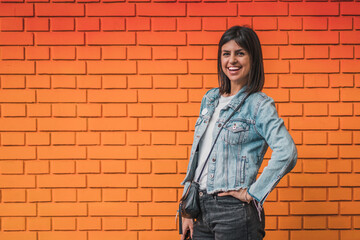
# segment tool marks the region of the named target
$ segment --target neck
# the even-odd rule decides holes
[[[238,93],[244,86],[244,84],[233,84],[231,81],[231,89],[229,94],[225,93],[227,94],[224,94],[224,96],[232,96]]]

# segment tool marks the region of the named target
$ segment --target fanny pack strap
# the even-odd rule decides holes
[[[196,182],[200,182],[199,181],[207,163],[209,159],[215,144],[219,136],[221,131],[226,124],[231,118],[240,108],[240,111],[243,104],[250,94],[249,92],[242,100],[240,103],[234,110],[231,114],[225,121],[222,125],[219,131],[211,148],[207,158],[198,177],[196,181]]]

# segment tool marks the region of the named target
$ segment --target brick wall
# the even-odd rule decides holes
[[[80,0],[76,2],[65,0],[3,0],[0,4],[0,88],[0,240],[50,240],[75,239],[83,240],[118,239],[178,239],[178,234],[174,216],[182,190],[179,184],[184,178],[196,120],[202,95],[209,89],[217,86],[216,65],[217,43],[223,31],[234,25],[248,24],[256,30],[262,43],[265,61],[266,82],[264,91],[276,100],[277,107],[298,147],[299,159],[296,167],[270,195],[265,205],[266,215],[267,240],[298,240],[307,239],[352,240],[360,238],[360,2],[288,1],[253,2],[235,1],[183,1],[142,0],[116,1]],[[265,163],[272,154],[268,151]]]

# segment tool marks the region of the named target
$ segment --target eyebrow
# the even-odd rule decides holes
[[[238,49],[234,52],[242,51],[246,51],[244,49],[240,48],[241,49]],[[230,50],[222,50],[222,52],[230,52]]]

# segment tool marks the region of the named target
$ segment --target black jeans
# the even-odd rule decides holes
[[[206,194],[206,191],[200,191],[200,200],[201,214],[194,222],[193,240],[262,240],[265,235],[265,217],[263,208],[259,213],[253,201],[249,204],[231,196],[226,196],[220,197],[216,195]]]

